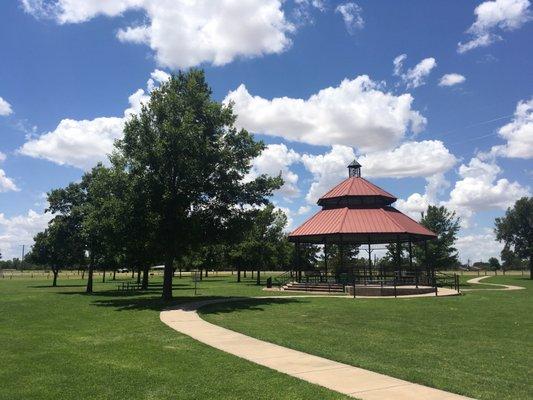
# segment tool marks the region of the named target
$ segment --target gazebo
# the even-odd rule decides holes
[[[434,269],[429,264],[422,268],[413,265],[413,243],[421,246],[425,251],[427,261],[427,241],[438,238],[436,234],[393,207],[396,197],[361,176],[361,166],[355,159],[348,167],[348,177],[321,197],[317,203],[322,209],[289,234],[289,240],[296,245],[296,281],[309,285],[310,279],[320,291],[321,284],[327,284],[330,289],[331,284],[343,285],[343,290],[352,286],[355,294],[356,286],[360,286],[368,294],[385,294],[387,288],[394,288],[388,292],[396,294],[399,287],[417,293],[434,289],[437,285]],[[368,265],[363,268],[344,268],[344,273],[331,276],[327,274],[328,254],[328,246],[333,244],[339,246],[341,268],[343,264],[343,248],[347,245],[355,245],[368,250]],[[324,246],[324,256],[325,274],[308,273],[302,278],[302,270],[300,266],[300,248],[301,244],[320,244]],[[373,266],[371,258],[372,245],[397,243],[394,266],[388,268]],[[401,251],[402,243],[408,252],[408,262],[402,263]]]

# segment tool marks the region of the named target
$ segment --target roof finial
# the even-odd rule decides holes
[[[348,166],[349,173],[349,177],[360,177],[361,175],[361,166],[354,158],[354,161],[350,164]]]

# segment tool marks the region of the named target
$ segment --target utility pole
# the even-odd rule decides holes
[[[25,254],[25,246],[26,245],[22,244],[22,255],[20,267],[22,273],[24,260]]]

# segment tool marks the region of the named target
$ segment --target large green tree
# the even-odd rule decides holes
[[[90,171],[85,173],[80,182],[70,183],[67,187],[53,190],[48,195],[49,206],[48,211],[60,215],[64,218],[77,221],[81,228],[80,240],[88,254],[88,276],[86,292],[91,294],[93,290],[93,272],[96,267],[116,266],[119,258],[123,256],[124,250],[124,238],[127,234],[123,221],[124,200],[127,189],[125,185],[126,177],[120,168],[108,168],[99,163]]]
[[[83,265],[85,258],[84,245],[81,239],[81,227],[77,219],[62,215],[58,215],[49,222],[47,229],[37,234],[34,238],[34,244],[31,251],[27,256],[28,261],[35,264],[50,268],[53,274],[53,279],[52,286],[57,286],[57,280],[60,269],[71,267]]]
[[[498,241],[504,242],[507,249],[513,248],[514,254],[520,258],[528,260],[530,272],[530,278],[533,279],[533,197],[524,197],[515,202],[513,207],[507,209],[505,216],[500,218],[496,218],[495,223],[495,233]]]
[[[173,76],[159,87],[152,91],[150,100],[138,115],[134,115],[125,125],[124,138],[116,144],[125,160],[127,169],[135,179],[144,182],[150,208],[156,223],[154,238],[160,245],[165,264],[163,290],[163,297],[166,301],[172,298],[173,261],[185,252],[193,242],[201,240],[206,229],[204,224],[198,221],[210,220],[210,232],[225,229],[228,222],[246,205],[266,205],[268,196],[281,185],[281,179],[261,176],[251,181],[243,180],[251,166],[251,160],[259,155],[265,146],[260,142],[256,142],[247,131],[234,128],[236,118],[231,106],[218,103],[211,98],[211,91],[206,82],[203,71],[193,70]]]
[[[459,263],[457,249],[454,247],[460,227],[459,220],[454,211],[449,210],[443,206],[434,206],[430,205],[422,217],[420,223],[427,228],[437,234],[437,239],[428,241],[427,244],[427,259],[424,249],[418,245],[415,249],[415,257],[419,265],[427,266],[437,269],[444,269],[454,267]]]
[[[268,204],[264,209],[254,210],[251,216],[252,223],[246,232],[242,241],[234,247],[232,253],[233,259],[236,263],[238,268],[238,281],[240,276],[240,269],[243,268],[257,271],[256,280],[259,285],[261,281],[261,270],[276,269],[280,266],[287,263],[287,253],[283,244],[286,239],[284,229],[287,223],[287,218],[284,212],[280,210],[276,210],[273,205]]]

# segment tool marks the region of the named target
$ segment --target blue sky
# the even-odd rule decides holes
[[[105,158],[113,139],[120,136],[122,124],[167,73],[194,66],[204,68],[217,101],[234,100],[240,124],[270,145],[250,174],[282,172],[288,183],[274,197],[275,204],[287,212],[293,228],[314,213],[316,197],[348,175],[345,166],[354,156],[361,160],[363,175],[399,197],[396,207],[416,218],[428,204],[443,204],[460,214],[463,226],[458,246],[462,260],[480,260],[499,253],[501,247],[492,236],[493,220],[520,196],[531,195],[533,144],[533,39],[532,7],[528,0],[464,1],[342,1],[296,0],[200,1],[192,3],[164,0],[91,1],[87,0],[27,0],[0,3],[0,185],[0,249],[5,258],[18,255],[22,244],[30,245],[32,236],[46,225],[49,216],[44,213],[46,192],[80,178],[84,169]]]

